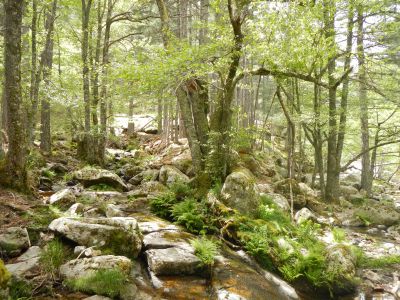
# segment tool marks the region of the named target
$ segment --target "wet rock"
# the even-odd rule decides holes
[[[132,267],[132,261],[123,256],[104,255],[106,256],[98,256],[89,258],[77,259],[72,260],[68,262],[60,267],[60,274],[63,278],[68,279],[76,279],[88,276],[94,272],[103,269],[113,269],[118,268],[123,274],[129,275],[131,271]]]
[[[49,200],[49,204],[54,205],[61,207],[66,207],[74,203],[76,199],[75,194],[71,189],[65,188],[67,189],[63,189],[50,196]]]
[[[173,247],[185,249],[193,249],[190,244],[190,240],[194,238],[194,235],[182,231],[168,230],[163,230],[161,231],[153,232],[148,234],[144,236],[143,240],[143,244],[146,249],[163,249]]]
[[[107,170],[90,167],[86,167],[78,171],[74,172],[74,178],[80,182],[86,187],[89,187],[93,185],[100,184],[105,184],[110,186],[120,191],[127,191],[127,187],[126,185],[119,176],[112,172]]]
[[[126,255],[132,257],[137,257],[142,247],[142,236],[139,230],[137,222],[134,218],[124,218],[120,217],[108,218],[84,218],[78,219],[63,217],[53,221],[49,226],[49,229],[56,232],[81,245],[89,247],[95,246],[101,249],[108,249],[119,255]]]
[[[302,209],[297,212],[296,212],[295,216],[295,220],[297,224],[299,224],[303,222],[308,220],[312,220],[317,221],[317,217],[307,208],[302,208]]]
[[[9,256],[15,256],[19,255],[23,251],[30,247],[30,241],[28,233],[26,228],[16,227],[11,227],[6,229],[3,233],[0,234],[0,252],[4,253]]]
[[[38,273],[40,265],[40,256],[42,252],[40,248],[36,246],[32,246],[22,255],[16,259],[16,262],[12,264],[7,264],[6,267],[11,274],[16,277],[20,278],[32,276],[32,274]]]
[[[147,250],[145,253],[149,267],[152,272],[157,275],[189,275],[198,274],[203,271],[200,260],[193,253],[181,248],[171,247],[172,248],[160,249],[155,249]]]
[[[261,203],[259,195],[259,191],[257,187],[254,182],[254,178],[252,174],[248,170],[244,168],[240,168],[228,175],[222,188],[221,193],[221,201],[229,207],[236,209],[240,212],[244,214],[252,214],[256,213]]]
[[[290,209],[290,205],[288,201],[283,195],[276,193],[267,193],[269,194],[265,194],[265,196],[272,200],[275,205],[279,208],[284,211],[289,211]],[[260,194],[263,195],[263,193]]]
[[[180,171],[180,170],[173,166],[169,165],[165,165],[161,167],[159,175],[159,181],[164,184],[168,186],[170,186],[175,183],[177,182],[188,183],[189,181],[189,177]]]

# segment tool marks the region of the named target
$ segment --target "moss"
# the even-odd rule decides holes
[[[118,269],[105,270],[107,269],[101,269],[90,274],[86,276],[75,279],[65,281],[66,286],[73,290],[87,293],[96,294],[110,297],[115,298],[119,296],[123,290],[125,286],[127,281],[127,277],[122,271]]]
[[[6,289],[8,283],[11,278],[11,275],[6,268],[4,264],[3,260],[0,259],[0,288]]]

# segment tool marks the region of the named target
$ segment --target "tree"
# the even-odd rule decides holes
[[[23,115],[21,81],[21,35],[22,19],[23,1],[15,0],[7,0],[4,2],[5,14],[4,47],[4,67],[5,71],[4,92],[4,100],[6,104],[7,128],[6,126],[9,145],[6,159],[5,168],[6,176],[1,176],[3,183],[7,184],[19,189],[27,189],[27,183],[26,161],[27,151],[27,143]]]

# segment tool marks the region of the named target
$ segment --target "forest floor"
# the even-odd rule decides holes
[[[2,234],[9,228],[28,228],[30,246],[39,246],[42,252],[54,238],[54,230],[49,230],[48,225],[55,219],[69,216],[91,218],[134,217],[144,237],[143,241],[146,252],[140,255],[131,272],[134,282],[130,294],[116,296],[125,299],[237,299],[264,299],[269,294],[269,299],[321,299],[326,299],[326,295],[317,296],[312,290],[298,291],[298,296],[292,288],[279,278],[261,269],[255,261],[241,250],[224,245],[213,271],[212,281],[191,271],[185,276],[175,276],[181,272],[185,273],[189,267],[184,265],[191,256],[190,251],[181,255],[187,261],[181,262],[177,254],[174,274],[156,276],[156,266],[148,266],[149,255],[153,254],[159,264],[168,264],[160,258],[165,249],[187,249],[192,247],[190,241],[197,238],[182,227],[157,217],[150,212],[150,201],[166,190],[160,169],[167,165],[181,170],[178,176],[185,178],[192,175],[187,143],[173,144],[164,149],[157,135],[138,133],[137,140],[133,143],[126,139],[121,143],[117,143],[107,150],[108,160],[105,169],[121,179],[122,185],[127,191],[122,192],[115,188],[114,181],[99,182],[91,187],[84,187],[72,174],[85,166],[74,158],[75,153],[67,141],[57,141],[53,158],[46,161],[37,178],[38,190],[37,195],[28,197],[9,190],[0,189],[0,247]],[[398,278],[400,265],[400,235],[397,214],[391,215],[392,211],[382,210],[372,202],[360,204],[356,200],[353,205],[350,195],[347,200],[343,199],[340,205],[327,206],[318,202],[314,196],[307,206],[312,213],[311,219],[322,224],[323,230],[318,238],[329,245],[337,245],[334,228],[341,228],[336,233],[344,244],[357,246],[376,262],[357,269],[359,280],[357,294],[341,299],[372,299],[373,295],[396,300],[400,291]],[[87,299],[87,293],[73,292],[64,286],[58,274],[47,274],[40,265],[44,260],[38,261],[18,275],[27,279],[29,284],[25,297],[33,299]],[[273,190],[270,194],[276,196],[276,170],[272,171],[267,168],[277,168],[275,160],[253,168],[253,173],[274,174],[275,177],[257,176],[260,186],[271,185]],[[380,199],[388,198],[397,201],[395,187],[386,185],[379,195]],[[74,195],[60,199],[59,203],[48,204],[54,195],[65,189],[72,191]],[[13,255],[2,254],[5,263],[16,265],[21,261]],[[64,199],[68,205],[81,202],[78,213],[65,206]],[[90,259],[98,255],[90,252],[86,259]],[[383,259],[389,257],[395,261],[388,262]],[[64,232],[69,241],[74,239]],[[388,218],[395,221],[384,224]],[[166,179],[177,175],[170,173]],[[324,228],[329,220],[335,220]],[[313,196],[317,192],[308,190]]]

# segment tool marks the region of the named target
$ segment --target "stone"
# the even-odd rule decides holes
[[[119,192],[113,191],[83,191],[80,196],[80,199],[84,199],[86,204],[86,202],[88,202],[92,203],[105,202],[111,199],[118,199],[123,198],[123,194]]]
[[[54,172],[58,174],[64,174],[69,172],[68,168],[63,164],[59,163],[53,163],[49,165],[49,170]]]
[[[169,187],[175,183],[178,182],[184,183],[188,183],[189,181],[189,177],[180,171],[180,170],[173,166],[169,165],[165,165],[161,167],[159,175],[159,181]]]
[[[359,192],[355,187],[351,186],[340,185],[340,191],[341,195],[347,199],[353,198],[353,199],[358,197],[362,198],[362,197]]]
[[[163,249],[173,247],[192,250],[193,249],[190,244],[190,240],[194,238],[194,235],[190,234],[186,232],[173,230],[163,230],[161,231],[152,232],[144,236],[143,240],[143,244],[145,249]]]
[[[316,191],[315,191],[310,187],[306,184],[302,182],[300,182],[298,183],[300,190],[300,192],[305,195],[312,197],[316,197],[317,196]]]
[[[83,214],[84,210],[84,205],[81,203],[76,203],[72,205],[71,206],[65,213],[66,216],[73,217],[77,217]]]
[[[128,300],[137,299],[138,290],[137,286],[133,283],[126,283],[120,293],[119,298],[122,300]]]
[[[296,180],[292,179],[284,179],[275,183],[274,189],[276,193],[282,194],[284,196],[288,199],[290,199],[292,194],[293,196],[293,205],[295,209],[300,209],[307,205],[307,200],[306,195],[302,191],[299,184]]]
[[[54,205],[56,205],[60,207],[65,207],[75,203],[76,198],[74,193],[71,189],[65,188],[67,189],[63,189],[50,196],[49,200],[49,204]]]
[[[261,193],[260,195],[262,196],[264,195],[270,199],[271,199],[274,204],[279,208],[284,211],[290,211],[290,205],[288,201],[283,195],[276,193],[269,193],[265,194]]]
[[[30,247],[30,241],[28,233],[26,228],[16,227],[11,227],[4,230],[4,232],[0,234],[0,252],[2,252],[9,256],[15,256],[19,255],[23,251]]]
[[[295,217],[294,217],[297,224],[299,224],[305,221],[310,220],[317,221],[317,217],[307,208],[303,207],[305,208],[303,208],[297,212],[296,211]]]
[[[157,181],[159,176],[159,170],[153,169],[147,169],[149,170],[145,170],[136,175],[129,180],[129,183],[133,185],[137,185],[144,182],[153,181]]]
[[[332,273],[340,274],[340,280],[341,284],[333,286],[333,293],[337,295],[344,294],[354,291],[355,287],[354,278],[356,274],[356,268],[355,264],[356,260],[352,253],[350,249],[338,244],[338,245],[327,246],[326,263],[327,261],[327,272]]]
[[[240,168],[228,175],[223,185],[221,192],[221,201],[227,206],[237,210],[243,214],[251,215],[256,213],[261,203],[259,195],[259,190],[255,184],[253,175],[248,170],[244,168]]]
[[[397,224],[399,224],[400,220],[400,213],[396,211],[392,205],[386,205],[379,203],[368,202],[365,206],[359,207],[354,210],[354,216],[362,219],[366,221],[372,225],[384,225],[388,227]]]
[[[63,217],[55,220],[49,225],[49,229],[60,234],[82,246],[90,247],[94,246],[101,250],[103,249],[110,250],[119,255],[126,255],[132,257],[137,257],[141,250],[142,246],[142,236],[139,230],[136,219],[128,217],[126,218],[121,217],[105,218],[86,218],[76,219],[67,217]]]
[[[361,182],[361,176],[360,174],[356,174],[352,173],[354,174],[349,174],[340,180],[341,184],[349,186],[352,186],[356,184],[360,184]]]
[[[132,267],[132,261],[126,257],[122,256],[105,255],[103,256],[98,256],[89,258],[75,259],[68,262],[60,267],[60,275],[65,279],[76,279],[88,276],[101,269],[113,269],[117,268],[126,275],[130,274]]]
[[[93,296],[82,299],[85,300],[112,300],[111,298],[103,296],[97,295],[93,295]]]
[[[38,246],[32,246],[22,255],[16,259],[16,262],[12,264],[7,264],[6,267],[10,273],[14,276],[19,278],[28,277],[39,272],[40,262],[40,258],[42,251]]]
[[[201,261],[192,253],[184,249],[175,247],[163,249],[150,249],[145,252],[149,268],[154,274],[159,275],[190,275],[202,273],[203,269],[201,265]]]
[[[86,187],[89,187],[93,185],[100,184],[105,184],[110,186],[120,191],[126,191],[128,190],[126,185],[119,176],[112,172],[107,170],[90,167],[86,167],[78,171],[74,172],[74,178],[80,182]]]
[[[144,182],[140,187],[140,188],[128,192],[127,196],[130,197],[145,197],[149,195],[157,196],[167,191],[167,190],[166,186],[161,183],[157,181],[150,181],[148,182]]]
[[[107,204],[106,211],[106,213],[105,213],[108,218],[117,217],[124,217],[125,214],[120,209],[117,205],[111,204]]]
[[[259,183],[258,182],[257,187],[261,194],[262,193],[266,194],[273,193],[273,189],[271,185],[267,183]]]

